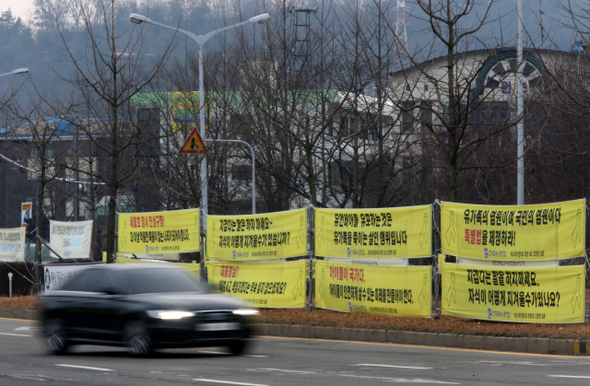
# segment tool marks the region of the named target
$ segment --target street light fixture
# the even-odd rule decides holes
[[[191,32],[179,28],[166,25],[155,21],[143,15],[133,13],[129,15],[130,22],[136,24],[147,23],[152,24],[184,34],[193,40],[199,47],[198,53],[199,79],[199,104],[200,132],[201,138],[206,141],[205,128],[204,101],[204,85],[203,62],[203,47],[206,42],[215,35],[221,32],[247,24],[252,24],[256,23],[261,24],[268,22],[270,19],[269,13],[262,14],[252,17],[246,21],[232,25],[209,32],[204,35],[197,35]],[[202,199],[203,214],[208,215],[207,180],[207,162],[205,157],[201,163],[201,168],[200,172],[202,185],[201,189]]]
[[[1,74],[0,73],[0,77],[4,76],[13,75],[22,75],[30,73],[28,68],[19,68],[7,73]]]

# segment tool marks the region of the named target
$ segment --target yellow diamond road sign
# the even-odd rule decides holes
[[[207,149],[196,127],[195,127],[189,135],[180,149],[178,153],[206,153]]]

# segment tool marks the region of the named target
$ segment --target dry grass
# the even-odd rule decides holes
[[[523,324],[482,321],[447,316],[443,316],[438,319],[398,317],[364,314],[354,314],[315,309],[310,313],[304,309],[262,309],[259,319],[260,323],[299,325],[326,326],[391,330],[478,335],[504,336],[515,337],[537,337],[571,339],[590,339],[590,327],[586,324]]]
[[[571,339],[585,339],[590,340],[590,327],[586,324],[523,324],[481,321],[447,316],[443,316],[438,319],[399,317],[365,314],[355,314],[316,309],[309,313],[306,309],[262,309],[257,322],[261,323],[298,325],[323,326],[393,330],[442,333],[520,337],[537,337]],[[36,296],[24,296],[22,297],[14,297],[11,303],[7,297],[0,297],[0,308],[21,309],[37,309],[40,305]]]
[[[34,310],[39,308],[39,299],[35,296],[21,296],[17,297],[13,297],[11,302],[8,297],[0,297],[0,309],[19,309]]]

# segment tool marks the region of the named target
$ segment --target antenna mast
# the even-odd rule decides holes
[[[398,64],[403,68],[407,64],[408,42],[406,24],[406,12],[405,8],[406,0],[397,0],[397,9],[396,34],[395,52],[397,56]]]

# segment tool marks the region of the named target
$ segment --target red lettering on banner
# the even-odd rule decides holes
[[[164,215],[147,215],[143,216],[130,216],[130,226],[133,228],[160,228],[165,227],[164,220]]]
[[[353,268],[338,266],[330,266],[330,278],[341,281],[364,282],[364,268]]]
[[[471,229],[465,229],[465,240],[468,244],[475,245],[482,245],[482,232],[481,230]]]
[[[221,267],[221,271],[220,273],[221,277],[236,278],[238,274],[239,268],[240,267],[226,265],[222,265]]]

